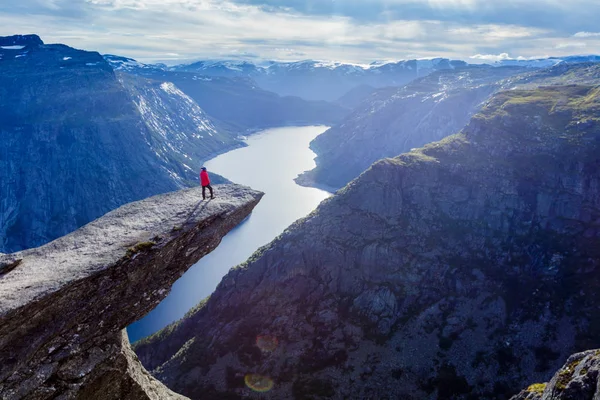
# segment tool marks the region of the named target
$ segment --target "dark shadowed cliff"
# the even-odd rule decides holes
[[[135,346],[142,363],[169,388],[194,399],[240,398],[253,393],[246,384],[267,392],[261,398],[464,399],[506,399],[531,383],[547,381],[571,353],[600,346],[599,286],[600,250],[600,89],[590,86],[560,86],[529,91],[516,90],[495,95],[460,134],[395,158],[380,161],[310,215],[225,277],[214,294],[181,321]]]

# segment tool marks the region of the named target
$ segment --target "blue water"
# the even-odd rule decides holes
[[[250,217],[226,236],[218,248],[197,263],[175,283],[169,296],[144,318],[128,327],[129,338],[133,342],[151,334],[184,316],[187,311],[213,292],[225,274],[233,267],[245,261],[259,248],[269,243],[294,222],[312,212],[330,193],[318,189],[302,187],[293,182],[297,175],[314,167],[314,154],[309,148],[309,142],[328,128],[323,126],[312,126],[308,127],[289,127],[266,130],[250,137],[247,141],[248,147],[235,150],[217,157],[205,164],[209,170],[224,176],[230,180],[263,191],[265,195]]]

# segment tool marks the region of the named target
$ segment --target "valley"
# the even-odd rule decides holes
[[[45,43],[38,35],[0,36],[0,399],[12,400],[90,399],[106,400],[317,399],[538,400],[595,399],[598,395],[600,247],[600,56],[503,58],[482,65],[441,57],[360,64],[339,62],[204,60],[175,65],[141,63],[131,58]],[[207,166],[217,198],[203,201],[197,172]]]
[[[312,127],[290,127],[267,130],[252,136],[244,142],[249,146],[222,155],[205,163],[209,171],[218,173],[237,183],[249,186],[266,193],[250,217],[225,237],[217,249],[205,257],[174,284],[171,294],[148,315],[128,328],[129,336],[132,342],[151,335],[183,317],[188,311],[213,293],[221,280],[229,270],[248,259],[256,250],[272,241],[294,222],[312,212],[330,193],[317,189],[301,187],[293,182],[298,174],[314,167],[314,154],[308,147],[311,140],[328,128],[323,126]]]

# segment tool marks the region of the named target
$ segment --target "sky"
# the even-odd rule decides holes
[[[202,59],[229,59],[294,61],[308,59],[361,63],[421,58],[444,57],[472,62],[488,62],[508,58],[533,58],[600,53],[600,1],[596,0],[230,0],[0,0],[0,36],[30,33],[39,34],[46,43],[63,43],[77,48],[130,57],[146,62],[164,62],[172,64]]]

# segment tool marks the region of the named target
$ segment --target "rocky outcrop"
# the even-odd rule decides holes
[[[40,37],[37,35],[14,35],[12,36],[0,37],[0,46],[25,46],[23,47],[32,46],[38,46],[44,44]]]
[[[0,175],[0,251],[11,252],[39,246],[64,235],[124,204],[158,194],[190,186],[190,181],[197,182],[198,165],[219,150],[223,152],[241,144],[234,133],[222,130],[215,132],[209,120],[196,105],[169,86],[161,87],[162,81],[151,87],[141,82],[127,86],[133,90],[126,90],[108,63],[97,53],[78,50],[62,45],[46,45],[36,36],[0,37],[0,43],[11,44],[0,48]]]
[[[146,125],[150,133],[146,140],[151,149],[158,159],[165,163],[174,174],[186,183],[195,184],[198,179],[198,174],[203,162],[225,152],[245,145],[236,135],[221,126],[204,112],[195,102],[172,83],[162,80],[152,80],[124,73],[117,73],[118,80],[128,92]],[[213,175],[213,182],[222,183],[215,180]]]
[[[512,398],[511,400],[595,400],[600,398],[600,350],[592,350],[573,355],[569,358],[564,366],[557,372],[549,383],[539,383],[530,385],[527,389]]]
[[[169,293],[171,285],[192,265],[218,245],[222,237],[249,215],[262,196],[260,192],[234,185],[215,186],[217,199],[202,202],[201,189],[197,188],[159,196],[121,207],[71,234],[38,248],[8,255],[0,255],[0,398],[8,400],[27,399],[177,399],[182,397],[168,390],[145,371],[133,353],[123,329],[149,312]]]
[[[170,388],[193,399],[250,397],[252,390],[267,391],[260,398],[409,399],[507,399],[532,382],[546,382],[572,352],[600,346],[600,318],[597,309],[600,299],[600,157],[600,90],[589,86],[565,86],[524,91],[516,90],[496,95],[461,133],[396,158],[380,161],[308,216],[223,279],[215,293],[184,320],[139,344],[135,350],[150,371]]]

